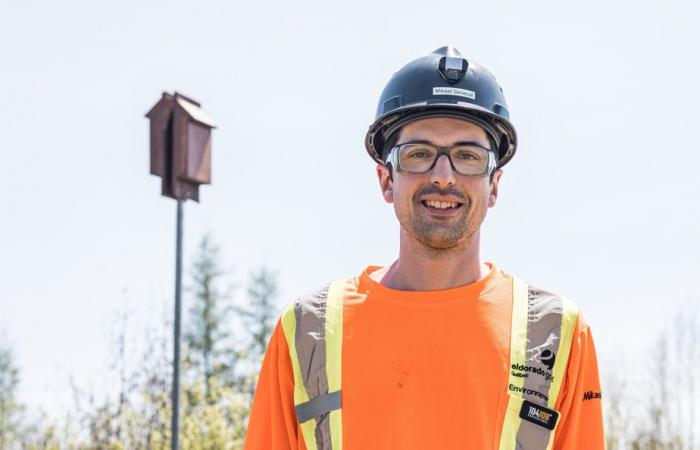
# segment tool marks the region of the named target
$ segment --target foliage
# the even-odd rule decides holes
[[[142,330],[144,349],[133,348],[127,338],[132,319],[128,313],[118,314],[113,324],[112,361],[108,379],[102,380],[113,394],[98,399],[90,389],[71,381],[74,403],[73,410],[53,421],[44,415],[37,423],[25,427],[23,433],[0,433],[4,436],[13,436],[14,441],[0,444],[0,450],[128,450],[132,449],[169,450],[171,445],[172,317],[165,317],[157,326]],[[180,448],[190,450],[237,450],[243,447],[246,426],[257,376],[257,358],[248,364],[256,370],[244,372],[236,378],[233,373],[236,365],[250,358],[251,353],[236,349],[232,337],[229,313],[234,311],[231,302],[231,288],[221,288],[227,276],[222,269],[219,249],[208,234],[201,241],[192,265],[191,282],[188,291],[192,306],[185,318],[186,330],[182,354],[180,406]],[[14,400],[14,391],[19,381],[17,370],[9,362],[9,353],[0,351],[0,386],[3,394],[0,412],[19,407]],[[269,272],[263,267],[261,280],[263,303],[278,291]],[[247,339],[253,341],[269,331],[263,327]],[[261,307],[255,306],[256,315],[264,317]],[[14,423],[8,419],[0,424]]]
[[[140,389],[124,403],[118,406],[115,402],[90,403],[88,408],[82,408],[78,418],[79,428],[59,436],[55,426],[48,426],[24,445],[29,450],[52,449],[92,450],[103,449],[116,450],[133,449],[170,450],[171,438],[170,424],[172,412],[169,392],[162,391],[155,398],[144,389]],[[220,383],[212,382],[209,390],[210,402],[206,398],[204,380],[201,376],[195,383],[183,386],[181,402],[183,414],[181,422],[180,445],[182,449],[201,450],[242,450],[245,432],[243,419],[247,416],[251,398],[228,388],[220,388]]]
[[[188,329],[183,339],[188,351],[185,361],[192,367],[192,373],[204,377],[206,393],[215,378],[228,386],[234,386],[234,369],[242,353],[235,350],[232,338],[230,316],[233,311],[231,300],[231,286],[225,290],[220,286],[224,272],[221,267],[220,249],[212,240],[208,233],[200,241],[198,252],[195,256],[192,271],[192,284],[188,289],[193,295],[188,324]]]
[[[276,301],[279,294],[277,278],[278,274],[263,266],[250,273],[250,283],[247,291],[249,299],[247,308],[236,308],[242,319],[251,338],[250,351],[254,357],[263,357],[269,339],[274,327],[274,323],[277,316]]]
[[[697,406],[700,392],[700,350],[696,344],[700,333],[700,316],[697,305],[690,303],[678,311],[672,324],[659,332],[652,346],[647,353],[647,366],[642,380],[633,380],[634,371],[626,370],[624,366],[618,367],[606,380],[605,410],[607,450],[625,449],[638,450],[700,450],[699,426]],[[641,386],[642,392],[632,390]]]
[[[19,371],[14,362],[14,355],[11,347],[6,341],[4,337],[0,336],[0,450],[16,445],[20,438],[21,434],[21,423],[20,423],[22,408],[18,403],[16,399],[17,390],[19,382]]]

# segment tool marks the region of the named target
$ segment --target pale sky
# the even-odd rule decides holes
[[[160,196],[160,179],[149,175],[147,111],[166,89],[196,98],[218,126],[213,135],[213,184],[200,189],[201,204],[185,204],[185,263],[204,232],[213,231],[236,278],[243,282],[249,270],[264,262],[281,272],[282,304],[330,280],[357,274],[368,264],[391,264],[398,252],[398,226],[391,206],[384,203],[363,140],[385,82],[407,62],[448,44],[490,69],[503,88],[519,138],[518,153],[505,169],[497,206],[489,212],[482,240],[482,257],[540,287],[565,295],[580,305],[593,332],[603,372],[611,361],[642,362],[647,344],[684,301],[700,302],[700,201],[699,152],[696,135],[700,99],[696,2],[595,0],[577,3],[504,1],[354,2],[228,2],[198,1],[41,2],[3,0],[0,15],[1,134],[3,211],[0,223],[0,327],[13,343],[22,374],[21,400],[37,408],[54,408],[66,404],[69,374],[84,386],[99,385],[108,364],[107,324],[116,310],[132,309],[142,322],[161,319],[158,313],[173,302],[175,202]]]

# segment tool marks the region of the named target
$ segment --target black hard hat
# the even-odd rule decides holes
[[[431,117],[452,117],[471,121],[481,125],[494,141],[498,152],[498,167],[505,165],[514,155],[517,145],[517,137],[515,129],[509,120],[509,114],[502,90],[493,76],[488,70],[477,63],[466,59],[454,47],[441,47],[430,54],[410,62],[392,76],[382,93],[378,105],[374,123],[370,126],[365,139],[365,146],[371,157],[380,164],[384,164],[383,158],[384,146],[389,137],[402,126],[415,120]]]

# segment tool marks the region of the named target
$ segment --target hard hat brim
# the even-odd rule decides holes
[[[381,155],[386,139],[390,136],[385,136],[384,132],[391,126],[399,121],[411,122],[414,115],[416,120],[434,117],[448,117],[463,118],[468,121],[473,117],[493,124],[493,128],[503,135],[495,139],[499,147],[498,168],[504,166],[514,155],[517,145],[517,135],[514,127],[509,121],[487,109],[478,105],[465,102],[421,102],[401,106],[377,118],[370,127],[365,137],[365,146],[368,153],[377,163],[384,165]]]

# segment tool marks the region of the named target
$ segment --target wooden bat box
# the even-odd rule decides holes
[[[150,122],[150,173],[162,178],[162,195],[181,200],[191,199],[198,201],[198,185],[211,183],[211,130],[216,127],[213,122],[200,108],[200,104],[176,92],[175,94],[163,93],[162,97],[146,115]]]

